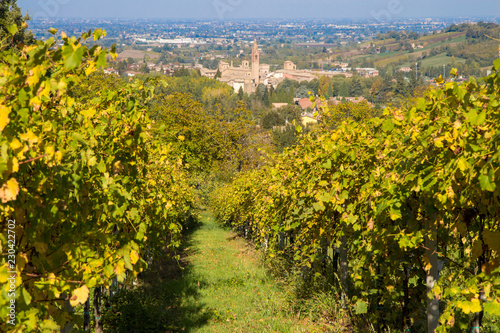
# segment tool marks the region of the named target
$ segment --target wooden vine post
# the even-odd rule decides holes
[[[437,223],[436,219],[433,221],[426,220],[426,228],[427,234],[425,238],[426,254],[429,261],[429,267],[427,271],[426,281],[427,305],[427,315],[428,333],[434,333],[439,324],[439,301],[436,296],[431,294],[435,284],[437,283],[439,277],[437,247]]]

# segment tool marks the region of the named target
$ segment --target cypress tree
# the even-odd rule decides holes
[[[2,0],[0,3],[0,38],[3,42],[2,46],[4,49],[8,49],[16,47],[20,44],[30,45],[35,42],[32,32],[26,29],[28,28],[27,22],[31,18],[27,15],[23,17],[21,10],[17,5],[17,0]],[[13,38],[9,38],[10,36],[9,29],[14,25],[16,26],[17,30]]]

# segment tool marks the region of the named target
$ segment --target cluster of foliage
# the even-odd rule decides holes
[[[206,88],[204,95],[205,103],[211,105],[210,107],[196,101],[188,94],[175,93],[170,95],[158,95],[150,110],[155,120],[155,132],[161,142],[172,142],[172,149],[180,155],[189,169],[196,172],[215,169],[232,170],[244,170],[255,167],[254,163],[259,163],[259,159],[254,156],[260,154],[257,150],[260,142],[256,138],[256,127],[244,105],[240,105],[234,108],[222,108],[217,98],[224,98],[224,93],[215,89]]]
[[[463,84],[439,82],[443,87],[429,92],[413,106],[402,110],[386,108],[383,117],[368,119],[361,123],[345,121],[333,130],[319,129],[302,138],[299,144],[279,155],[264,168],[246,174],[213,195],[213,206],[220,222],[243,230],[254,238],[256,244],[265,248],[269,257],[282,256],[305,276],[325,275],[325,261],[333,261],[334,276],[340,276],[340,289],[357,313],[364,313],[365,331],[371,324],[377,330],[426,331],[425,307],[428,299],[439,299],[442,304],[439,332],[462,332],[470,328],[472,318],[478,319],[473,326],[480,326],[482,316],[500,316],[500,224],[500,106],[500,59],[494,65],[493,74],[479,81],[473,80]],[[439,268],[433,260],[437,255],[443,266],[438,280],[429,294],[426,289],[426,278]]]
[[[214,103],[217,102],[221,103],[225,99],[229,99],[232,97],[234,102],[233,90],[231,87],[224,83],[206,77],[192,76],[183,76],[179,77],[162,77],[162,80],[167,84],[157,86],[155,91],[157,96],[166,95],[171,95],[175,93],[190,94],[192,98],[199,102],[216,104]]]
[[[143,86],[142,82],[123,84],[117,81],[103,88],[104,81],[97,82],[87,77],[106,64],[106,57],[117,55],[98,46],[88,48],[82,44],[89,39],[97,40],[106,32],[98,30],[83,34],[81,38],[69,37],[62,33],[62,41],[54,38],[28,46],[2,51],[0,57],[0,201],[0,219],[15,221],[15,235],[3,222],[0,227],[0,281],[2,285],[0,303],[0,318],[7,319],[10,303],[8,278],[15,272],[15,327],[1,320],[1,331],[12,330],[17,332],[50,331],[82,324],[82,319],[70,309],[86,302],[91,288],[108,287],[114,279],[121,282],[131,279],[146,266],[146,261],[154,251],[178,246],[183,223],[195,199],[178,156],[173,155],[171,146],[156,141],[145,106],[152,97],[154,89]],[[12,27],[10,42],[15,38],[16,29]]]
[[[23,17],[20,9],[17,5],[15,0],[3,0],[0,4],[0,39],[2,42],[2,48],[14,48],[21,44],[27,45],[35,43],[34,42],[33,34],[27,30],[28,26],[26,22],[30,18],[27,16]]]
[[[328,112],[324,114],[321,123],[322,127],[334,128],[338,127],[343,122],[348,119],[352,120],[356,122],[363,122],[368,119],[378,116],[379,110],[374,108],[365,100],[358,103],[349,102],[345,102],[335,105],[329,104],[328,108]]]

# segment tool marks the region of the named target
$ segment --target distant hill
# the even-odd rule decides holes
[[[498,43],[487,36],[498,38],[500,31],[500,24],[480,22],[476,24],[468,24],[452,25],[440,32],[429,34],[420,35],[414,32],[406,31],[393,31],[383,34],[378,34],[373,41],[360,44],[355,50],[341,51],[334,55],[349,58],[355,67],[375,67],[381,69],[391,66],[396,68],[405,67],[418,62],[420,66],[428,67],[447,66],[454,62],[454,65],[465,67],[470,71],[490,66],[498,56]]]

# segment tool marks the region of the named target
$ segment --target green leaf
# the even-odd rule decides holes
[[[100,68],[104,68],[106,65],[106,57],[107,55],[105,50],[102,50],[99,54],[97,58],[96,65]]]
[[[329,159],[321,166],[325,169],[331,169],[332,165],[332,161]]]
[[[401,211],[397,204],[392,206],[391,205],[390,212],[390,219],[394,221],[399,219],[403,216],[402,215]]]
[[[124,253],[123,259],[124,261],[125,267],[130,270],[133,271],[133,267],[130,260],[130,256],[129,252],[125,250]]]
[[[26,305],[29,305],[31,302],[32,298],[28,291],[24,288],[22,288],[21,291],[21,295]]]
[[[325,210],[325,206],[324,206],[323,202],[319,201],[320,202],[313,203],[313,207],[315,211],[323,211]]]
[[[93,33],[93,40],[96,41],[107,35],[107,32],[105,30],[101,29],[95,29]]]
[[[358,300],[354,307],[354,310],[356,314],[366,314],[368,311],[368,306],[366,302],[359,300]]]
[[[41,327],[42,331],[47,332],[59,331],[60,330],[60,326],[58,325],[53,321],[49,319],[46,319],[40,324],[40,329]]]
[[[496,59],[494,62],[494,69],[495,71],[499,71],[500,69],[500,59]]]
[[[494,175],[492,170],[491,169],[488,175],[480,175],[478,179],[479,179],[480,185],[482,190],[487,191],[494,192],[496,188],[496,185],[493,180]]]
[[[392,120],[393,119],[388,118],[383,122],[382,129],[385,132],[389,132],[393,130],[394,128],[394,124]]]
[[[13,24],[7,27],[7,31],[13,36],[14,35],[18,32],[18,28],[16,24]]]
[[[486,112],[484,111],[480,113],[477,118],[476,123],[477,125],[481,125],[485,122],[486,118]]]
[[[74,45],[70,44],[67,44],[62,47],[62,53],[64,60],[65,67],[69,70],[77,67],[81,64],[84,52],[84,48],[81,46]]]
[[[485,313],[491,314],[496,316],[500,316],[500,303],[496,302],[498,301],[494,301],[492,302],[487,302],[483,303],[483,308]]]

